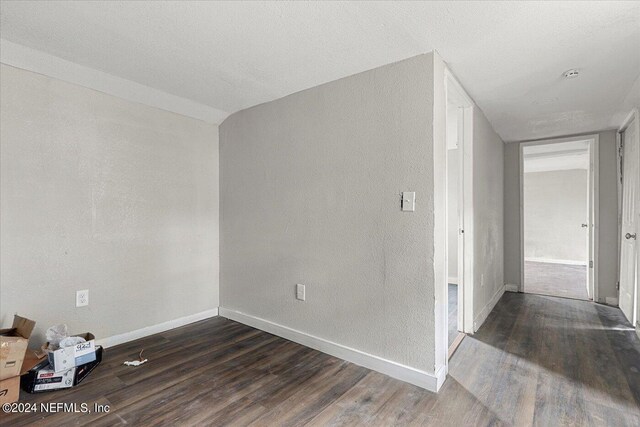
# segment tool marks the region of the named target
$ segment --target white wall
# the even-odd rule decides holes
[[[464,158],[465,194],[465,257],[469,247],[473,257],[471,265],[465,266],[465,278],[466,290],[472,289],[473,292],[465,292],[464,303],[473,307],[473,315],[465,320],[465,328],[477,331],[484,322],[504,292],[504,218],[503,214],[504,158],[504,143],[494,130],[479,107],[470,99],[473,115],[464,121],[472,126],[472,141],[465,148]],[[447,114],[447,107],[445,103],[445,65],[439,56],[435,54],[434,81],[434,138],[446,138],[445,118]],[[436,366],[443,365],[447,354],[447,334],[443,316],[445,312],[442,306],[447,303],[446,287],[437,286],[436,291],[436,323],[437,347],[446,350],[435,355],[442,358],[436,361]],[[446,229],[443,237],[436,232],[436,248],[443,247],[447,236]],[[434,156],[436,162],[446,163],[446,153],[435,151]],[[440,228],[444,229],[444,222],[436,210],[436,224],[443,224]],[[440,264],[436,261],[436,273],[437,283],[441,283],[438,277]],[[442,264],[443,277],[447,273],[448,265]],[[436,209],[441,205],[436,202]],[[439,147],[445,144],[435,144]]]
[[[394,362],[428,372],[434,371],[434,231],[432,110],[433,106],[433,56],[427,54],[358,74],[235,113],[220,125],[221,195],[221,306]],[[416,191],[416,212],[400,211],[401,191]],[[294,284],[306,284],[306,302],[295,300]]]
[[[458,284],[458,241],[459,219],[458,207],[459,175],[459,166],[458,149],[451,149],[447,151],[447,207],[448,223],[447,227],[448,241],[448,282]]]
[[[1,230],[0,321],[7,326],[15,312],[38,321],[33,345],[40,345],[45,328],[57,323],[67,323],[73,333],[91,331],[100,339],[213,309],[218,307],[218,156],[217,126],[129,101],[2,64],[0,70],[1,92]],[[75,308],[75,290],[90,289],[89,307]]]
[[[617,257],[618,249],[618,217],[616,153],[616,132],[612,130],[599,132],[599,235],[599,262],[598,266],[599,294],[599,302],[605,302],[606,297],[617,298],[618,293],[616,288],[618,265]],[[505,283],[520,285],[521,278],[520,217],[520,186],[519,143],[510,143],[505,146],[505,186],[504,190],[505,244],[504,250],[505,268]]]
[[[473,120],[473,206],[474,224],[473,233],[474,263],[473,269],[474,273],[474,330],[478,329],[484,321],[504,291],[504,219],[503,215],[504,153],[505,144],[495,132],[481,110],[475,106]]]
[[[523,186],[524,196],[524,245],[525,259],[547,262],[562,262],[567,261],[586,265],[588,260],[588,228],[582,228],[581,224],[589,222],[588,213],[588,172],[584,169],[550,171],[525,173]]]
[[[459,199],[459,151],[457,150],[458,144],[458,126],[459,122],[462,118],[457,105],[448,99],[446,107],[446,129],[447,151],[447,228],[448,254],[448,283],[458,283],[458,243],[459,215],[458,211]]]

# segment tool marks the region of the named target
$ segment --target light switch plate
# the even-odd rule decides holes
[[[296,284],[296,299],[303,301],[305,301],[305,285],[301,284]]]
[[[411,212],[415,211],[415,192],[403,192],[402,195],[402,211],[407,211]]]

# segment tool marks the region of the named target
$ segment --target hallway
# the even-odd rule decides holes
[[[449,377],[441,391],[442,395],[455,396],[462,407],[456,410],[462,418],[451,424],[473,423],[473,417],[477,417],[478,425],[487,425],[494,421],[514,425],[640,425],[640,340],[619,309],[591,302],[527,294],[506,292],[483,326],[475,335],[466,338],[450,362]]]

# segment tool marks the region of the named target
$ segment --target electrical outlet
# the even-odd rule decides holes
[[[76,292],[76,307],[87,306],[89,305],[89,290],[80,290]]]
[[[301,284],[296,284],[296,299],[303,301],[305,301],[305,285]]]

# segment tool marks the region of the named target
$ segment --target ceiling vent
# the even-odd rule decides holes
[[[580,72],[576,69],[571,69],[564,72],[563,75],[565,79],[570,79],[578,77],[579,73]]]

